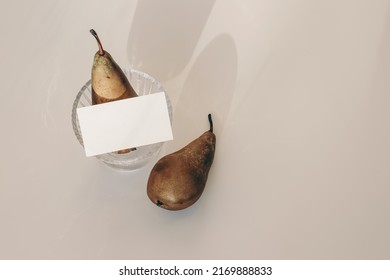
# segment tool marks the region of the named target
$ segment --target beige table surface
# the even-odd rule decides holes
[[[0,95],[0,123],[2,131],[0,154],[0,259],[390,259],[390,0],[347,0],[335,1],[322,0],[166,1],[100,1],[2,0],[0,6]],[[174,111],[173,133],[175,140],[165,144],[160,156],[178,149],[207,129],[207,113],[213,113],[217,138],[217,150],[206,188],[200,200],[193,207],[177,212],[164,211],[152,204],[146,196],[146,180],[155,161],[137,172],[125,173],[116,172],[94,158],[86,158],[73,133],[70,116],[73,101],[81,86],[89,79],[93,55],[97,49],[95,40],[88,32],[91,27],[98,32],[105,47],[123,67],[133,67],[149,73],[161,82],[171,98]]]

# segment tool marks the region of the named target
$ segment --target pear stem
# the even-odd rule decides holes
[[[213,132],[213,123],[212,119],[211,114],[208,114],[208,118],[210,126],[209,132],[210,131],[211,132]]]
[[[94,36],[97,41],[99,49],[99,55],[104,55],[105,51],[104,50],[101,42],[95,30],[94,29],[90,29],[90,33]]]

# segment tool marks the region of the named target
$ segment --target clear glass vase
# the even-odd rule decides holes
[[[109,166],[117,170],[124,171],[129,171],[136,170],[143,167],[152,159],[158,155],[163,145],[163,142],[139,147],[135,150],[124,154],[110,153],[94,156]],[[166,93],[165,94],[171,125],[173,120],[172,108],[169,97],[159,82],[148,74],[134,69],[124,69],[124,72],[132,86],[139,96],[162,92]],[[74,101],[72,111],[72,124],[75,135],[82,146],[83,146],[83,141],[80,129],[77,113],[77,108],[88,106],[92,106],[92,100],[91,79],[81,88]]]

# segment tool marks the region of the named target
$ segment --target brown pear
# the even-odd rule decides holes
[[[216,137],[213,131],[213,125],[211,115],[209,114],[210,129],[181,149],[171,154],[164,156],[155,164],[150,173],[147,185],[147,195],[153,203],[162,208],[169,210],[179,210],[184,209],[194,204],[200,197],[203,192],[214,157],[216,141]]]
[[[97,41],[99,50],[95,54],[91,73],[92,95],[92,104],[94,105],[138,96],[125,75],[123,71],[108,52],[104,50],[100,40],[95,30],[91,29],[90,33],[94,36]],[[136,149],[134,148],[117,151],[116,153],[120,154],[127,153]]]

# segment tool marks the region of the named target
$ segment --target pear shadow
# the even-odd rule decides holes
[[[215,0],[201,0],[193,1],[171,0],[164,1],[146,0],[138,1],[138,2],[128,38],[127,51],[129,62],[132,67],[148,73],[157,78],[161,82],[172,78],[178,75],[185,67],[189,61],[197,44],[202,31],[207,22],[210,13],[213,7]]]
[[[237,50],[233,39],[230,35],[223,33],[214,38],[199,55],[191,68],[182,88],[178,101],[174,109],[173,132],[175,140],[168,144],[175,147],[172,149],[177,149],[185,145],[209,129],[207,115],[211,112],[214,125],[214,131],[218,138],[218,134],[222,131],[227,119],[230,109],[235,89],[237,72]]]
[[[386,91],[381,90],[388,88],[389,83],[388,74],[390,70],[390,53],[389,55],[390,40],[388,35],[390,31],[390,5],[387,11],[386,10],[386,15],[385,20],[383,26],[383,35],[379,44],[375,66],[373,78],[373,87],[386,96],[388,96]]]

